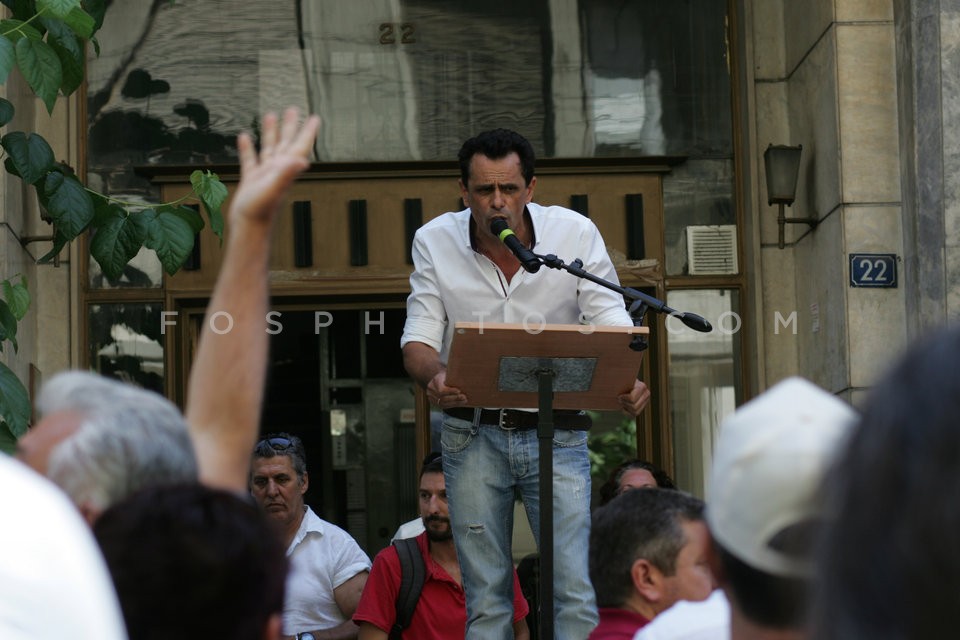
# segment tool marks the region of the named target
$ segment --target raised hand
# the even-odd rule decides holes
[[[252,138],[248,133],[240,133],[237,142],[241,173],[241,179],[232,200],[230,211],[230,222],[235,224],[242,220],[271,222],[277,211],[283,195],[299,174],[309,167],[309,158],[320,124],[319,116],[311,115],[301,125],[298,108],[290,107],[284,111],[282,123],[275,112],[267,112],[262,118],[261,150],[258,154]]]

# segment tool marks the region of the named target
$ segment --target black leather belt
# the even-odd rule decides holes
[[[536,428],[539,423],[539,412],[534,412],[506,409],[481,409],[479,424],[496,425],[506,429],[526,430]],[[574,410],[554,410],[554,429],[577,430],[588,430],[593,425],[590,416],[583,412]],[[456,418],[472,422],[474,418],[475,408],[462,407],[458,408],[445,409],[444,413]]]

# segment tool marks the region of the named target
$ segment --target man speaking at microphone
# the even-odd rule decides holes
[[[467,606],[466,639],[487,640],[512,637],[512,526],[515,489],[520,491],[535,536],[539,539],[537,408],[475,407],[461,390],[446,385],[446,363],[456,322],[581,324],[628,326],[633,324],[620,294],[560,270],[542,268],[535,254],[554,254],[568,260],[582,258],[585,270],[614,283],[618,279],[598,230],[589,219],[569,209],[532,203],[536,181],[531,143],[513,131],[498,129],[484,132],[465,142],[458,155],[461,175],[459,183],[466,210],[442,214],[418,229],[413,244],[414,269],[402,342],[405,369],[426,390],[430,402],[443,410],[442,442],[446,488]],[[586,434],[591,422],[584,412],[556,411],[553,462],[555,549],[568,551],[555,565],[554,604],[556,638],[584,639],[598,622],[593,590],[588,578],[587,553],[589,534],[590,471]],[[628,393],[613,389],[626,413],[638,415],[649,401],[650,391],[638,380]]]

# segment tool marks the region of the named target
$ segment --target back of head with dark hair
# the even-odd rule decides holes
[[[458,153],[458,158],[462,181],[465,186],[469,184],[471,159],[476,155],[480,154],[493,160],[498,160],[505,157],[514,152],[518,154],[521,165],[521,172],[527,186],[534,177],[535,165],[535,154],[531,145],[528,140],[518,133],[505,129],[494,129],[481,133],[465,142]]]
[[[419,477],[422,478],[427,473],[443,473],[442,458],[441,454],[437,452],[431,452],[424,458]]]
[[[704,517],[704,503],[696,497],[679,491],[653,488],[626,492],[594,512],[589,545],[589,572],[599,607],[620,607],[633,591],[632,566],[637,559],[644,558],[668,576],[675,574],[677,556],[687,541],[681,525],[682,521],[702,521]]]
[[[807,579],[777,576],[752,567],[724,548],[714,539],[714,548],[719,555],[723,574],[723,580],[744,616],[756,624],[769,628],[782,629],[799,629],[804,626],[808,609],[810,585]]]
[[[255,504],[228,492],[195,484],[149,488],[107,509],[95,523],[94,532],[112,575],[131,640],[207,640],[212,637],[239,640],[261,640],[271,615],[282,612],[287,562],[283,546]]]
[[[960,379],[956,369],[960,354],[960,328],[934,334],[916,345],[875,386],[868,397],[862,419],[824,486],[828,520],[819,548],[812,623],[817,638],[919,638],[952,637],[960,627],[960,547],[956,542],[960,524],[960,436]]]
[[[600,504],[605,505],[620,493],[620,482],[626,472],[633,469],[643,469],[650,472],[660,489],[676,489],[676,485],[665,471],[650,462],[638,459],[628,459],[617,466],[610,474],[607,480],[599,489],[600,499]]]

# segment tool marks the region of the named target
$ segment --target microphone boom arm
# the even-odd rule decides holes
[[[635,326],[642,326],[644,316],[648,309],[679,318],[688,327],[696,331],[705,333],[712,331],[712,326],[708,321],[699,315],[688,312],[680,312],[667,306],[665,302],[631,287],[624,287],[599,277],[583,269],[583,262],[578,257],[572,264],[568,264],[553,254],[542,256],[536,254],[543,264],[551,268],[565,270],[575,276],[586,279],[611,290],[618,292],[630,301],[629,311]],[[646,348],[646,344],[640,336],[636,336],[631,346],[634,350],[642,350]]]

